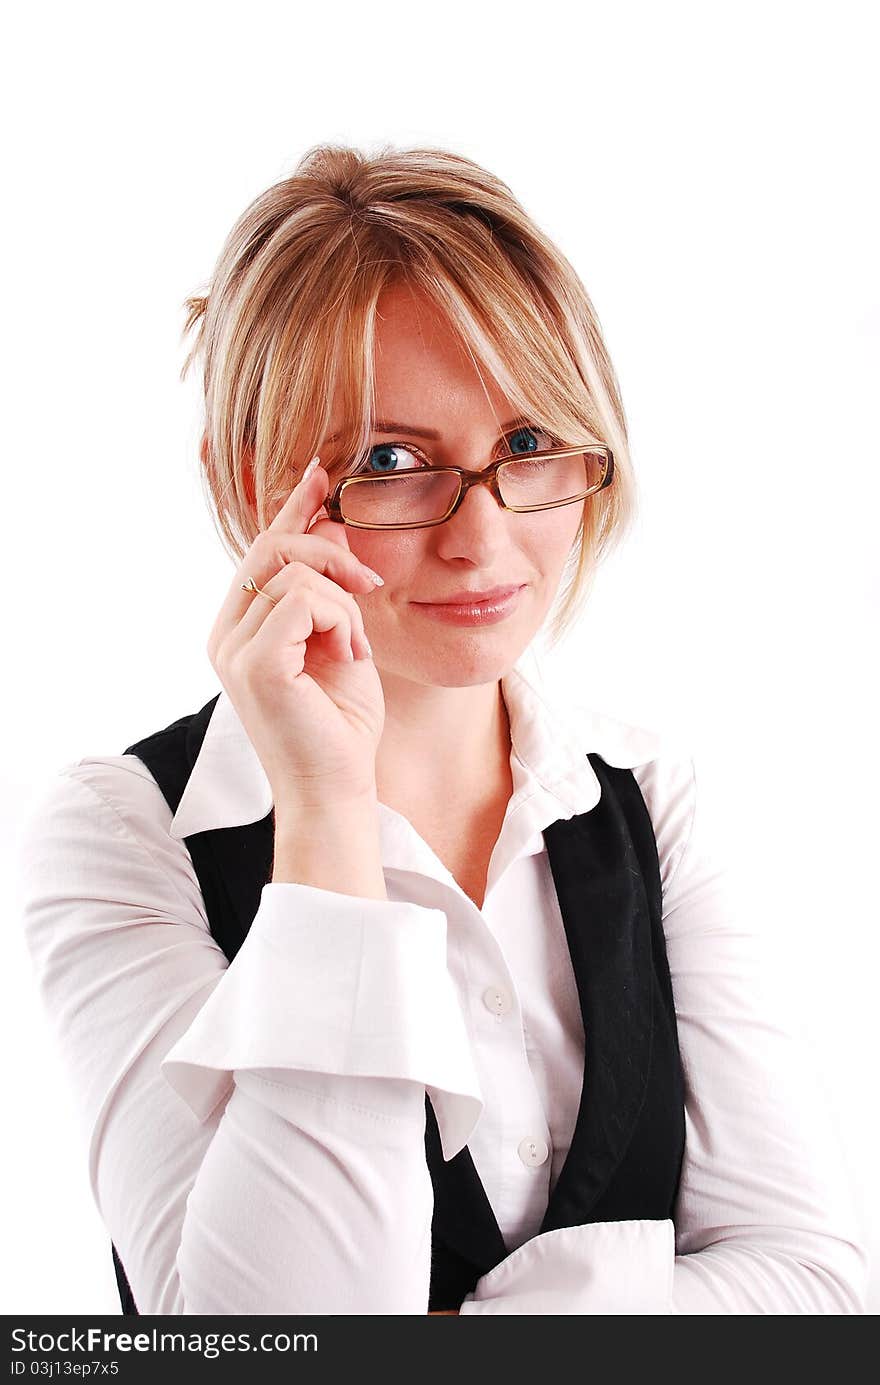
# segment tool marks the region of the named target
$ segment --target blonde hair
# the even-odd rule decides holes
[[[257,535],[270,522],[272,501],[287,494],[310,457],[321,450],[337,388],[343,405],[337,468],[321,454],[333,483],[353,470],[370,445],[374,408],[374,339],[377,303],[382,290],[404,280],[439,306],[477,367],[479,361],[506,394],[511,405],[562,441],[606,443],[615,457],[613,484],[583,502],[583,515],[547,625],[553,644],[573,622],[588,594],[598,562],[625,533],[636,513],[636,492],[620,390],[590,298],[570,263],[520,206],[506,183],[465,157],[442,149],[382,147],[374,156],[346,146],[318,145],[307,151],[291,174],[259,195],[238,218],[222,249],[205,293],[187,298],[184,338],[197,323],[199,332],[180,373],[184,379],[194,357],[202,357],[205,416],[201,454],[212,514],[226,548],[239,563]]]

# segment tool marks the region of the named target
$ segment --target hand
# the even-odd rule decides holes
[[[344,526],[325,520],[310,526],[328,493],[328,473],[318,465],[307,479],[301,478],[267,529],[257,536],[238,569],[209,636],[207,653],[259,757],[271,785],[275,804],[324,807],[374,796],[376,754],[384,725],[385,707],[381,683],[366,642],[362,614],[352,591],[364,596],[376,590],[368,569],[350,550]],[[279,604],[241,588],[249,576]]]

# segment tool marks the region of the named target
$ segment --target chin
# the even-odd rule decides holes
[[[429,647],[423,643],[413,644],[403,653],[399,667],[402,676],[435,686],[456,687],[478,686],[496,682],[514,666],[532,637],[514,639],[508,631],[503,638],[486,630],[466,632],[450,627],[445,640],[438,639]]]

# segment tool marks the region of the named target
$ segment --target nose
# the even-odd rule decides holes
[[[475,517],[481,522],[485,522],[493,514],[504,514],[504,508],[490,489],[490,482],[485,479],[480,482],[466,486],[456,512],[447,523],[453,523],[467,513],[469,517]]]
[[[433,535],[436,554],[446,560],[465,558],[483,570],[489,571],[497,568],[499,551],[511,540],[508,521],[508,515],[485,484],[472,486],[466,491],[457,510],[448,520],[426,532]]]

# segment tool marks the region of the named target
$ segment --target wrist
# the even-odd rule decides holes
[[[337,825],[353,824],[374,818],[378,821],[378,794],[375,789],[337,798],[311,797],[289,793],[273,800],[273,812],[276,840],[279,836],[299,834],[316,835]]]
[[[337,892],[372,898],[387,899],[381,856],[378,798],[374,795],[340,801],[293,805],[288,801],[276,807],[272,883],[300,883]]]

